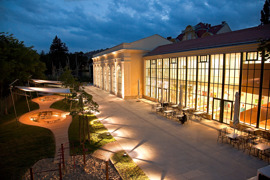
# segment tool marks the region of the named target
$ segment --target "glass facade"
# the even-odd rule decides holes
[[[233,119],[235,96],[236,91],[240,93],[240,122],[246,124],[266,129],[270,129],[270,82],[270,60],[262,62],[259,52],[245,52],[241,53],[212,54],[204,55],[145,60],[145,96],[160,101],[168,101],[177,105],[180,101],[180,94],[182,94],[182,104],[186,107],[192,108],[199,111],[205,112],[215,120],[228,124],[232,122]]]

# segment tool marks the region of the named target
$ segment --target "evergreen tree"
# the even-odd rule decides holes
[[[47,68],[50,69],[49,74],[52,74],[52,70],[50,70],[54,68],[55,65],[56,70],[56,74],[57,78],[60,74],[59,73],[62,69],[62,67],[65,67],[67,62],[68,56],[67,58],[68,53],[68,49],[65,43],[62,42],[61,39],[56,36],[55,37],[50,47],[50,52],[49,52],[51,63],[47,63]]]
[[[264,6],[263,5],[263,10],[261,10],[261,20],[260,18],[261,22],[261,25],[269,24],[270,20],[269,8],[270,6],[269,0],[266,0]]]

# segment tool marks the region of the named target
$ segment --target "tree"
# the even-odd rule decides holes
[[[260,18],[261,22],[261,25],[269,24],[270,20],[270,16],[269,9],[270,5],[269,0],[266,0],[264,6],[263,5],[263,10],[261,10],[261,20]]]
[[[260,40],[260,44],[258,48],[258,51],[262,52],[261,55],[262,56],[264,61],[268,60],[270,57],[270,39],[263,39],[265,40]]]
[[[62,42],[61,39],[56,36],[55,37],[50,47],[49,58],[50,56],[50,62],[45,65],[47,65],[47,69],[52,69],[56,68],[56,75],[57,77],[61,74],[58,72],[63,71],[62,67],[65,67],[67,64],[68,56],[67,58],[68,53],[68,49],[65,43]],[[52,74],[54,72],[50,71],[49,70],[48,74]]]
[[[32,78],[45,78],[44,72],[46,68],[44,63],[40,61],[39,55],[36,51],[32,49],[34,47],[25,47],[24,42],[17,40],[19,39],[14,38],[12,34],[4,33],[0,33],[0,88],[0,92],[1,98],[6,96],[9,94],[8,85],[16,79],[21,80],[16,83],[22,85],[27,83],[29,76],[32,75]]]

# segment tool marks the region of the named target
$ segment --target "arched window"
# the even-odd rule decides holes
[[[110,91],[111,91],[111,77],[110,66],[108,66],[107,69],[107,75],[108,73],[107,80],[107,90]]]
[[[104,88],[107,92],[107,68],[105,65],[104,70]]]
[[[120,65],[119,64],[117,68],[118,72],[118,93],[122,95],[122,74]]]
[[[112,92],[115,93],[116,93],[116,88],[115,90],[116,87],[116,83],[115,85],[116,81],[115,77],[116,79],[116,77],[114,65],[112,67]]]

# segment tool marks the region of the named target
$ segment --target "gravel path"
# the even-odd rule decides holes
[[[84,168],[83,161],[83,156],[79,155],[75,157],[75,169],[74,166],[74,162],[73,158],[67,161],[65,170],[64,171],[62,167],[62,176],[63,180],[82,180],[86,179],[97,180],[102,180],[106,179],[106,163],[102,160],[96,158],[90,155],[86,155],[86,165]],[[32,167],[33,169],[33,173],[53,169],[57,171],[38,173],[34,174],[34,179],[42,180],[53,179],[59,179],[59,166],[57,163],[53,163],[54,158],[51,158],[47,159],[43,159],[39,161]],[[113,165],[109,162],[109,179],[112,180],[121,180],[121,178],[117,171],[115,169]],[[30,179],[30,171],[28,171],[23,178],[24,179]]]

